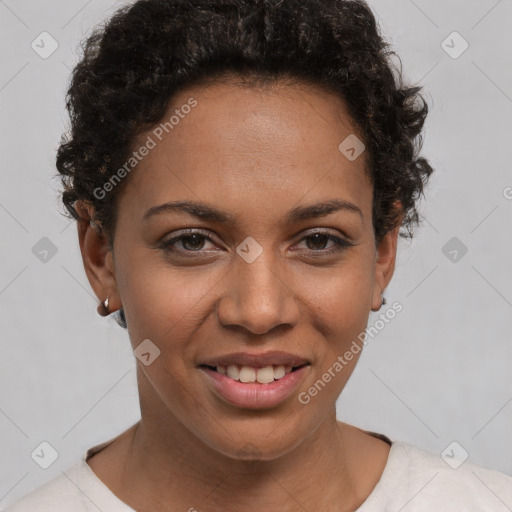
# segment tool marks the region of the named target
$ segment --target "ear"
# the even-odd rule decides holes
[[[384,235],[377,246],[376,255],[373,291],[371,309],[373,311],[377,311],[381,308],[383,294],[393,275],[395,267],[398,237],[402,219],[401,217],[396,227]]]
[[[117,288],[117,283],[115,277],[115,268],[113,254],[112,250],[109,246],[107,237],[98,222],[93,220],[94,216],[94,209],[92,205],[85,201],[77,201],[75,208],[80,217],[77,223],[79,242],[84,267],[88,280],[100,303],[98,311],[101,315],[103,309],[101,305],[108,296],[109,302],[109,311],[113,312],[117,310],[122,306]]]

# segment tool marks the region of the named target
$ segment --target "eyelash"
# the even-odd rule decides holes
[[[198,257],[202,255],[202,250],[193,251],[191,250],[177,249],[172,246],[177,242],[189,238],[193,235],[198,235],[203,238],[212,242],[215,243],[207,234],[207,233],[201,230],[193,230],[191,229],[181,233],[181,234],[169,240],[165,241],[161,245],[161,249],[169,252],[180,253],[189,257]],[[311,239],[317,234],[325,236],[330,241],[332,241],[336,244],[334,248],[317,250],[308,250],[308,253],[315,256],[320,255],[329,255],[343,250],[354,245],[346,240],[324,231],[315,231],[302,238],[298,243]]]

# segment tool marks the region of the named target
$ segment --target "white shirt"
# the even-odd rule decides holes
[[[392,442],[387,462],[379,482],[363,504],[354,512],[512,512],[512,477],[496,471],[480,467],[466,462],[456,469],[452,469],[440,456],[431,454],[405,442]],[[114,438],[88,449],[80,462],[30,493],[10,507],[4,512],[134,512],[134,510],[119,499],[96,475],[85,460],[112,442]],[[373,434],[382,438],[381,434]]]

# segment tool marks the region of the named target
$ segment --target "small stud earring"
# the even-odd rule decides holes
[[[374,308],[370,309],[375,312],[380,310],[384,304],[385,305],[387,303],[386,299],[382,294],[381,296],[381,302],[380,306],[376,309],[372,309]]]

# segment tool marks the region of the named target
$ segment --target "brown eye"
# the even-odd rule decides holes
[[[304,239],[307,243],[308,249],[317,250],[321,249],[325,249],[325,245],[330,241],[330,237],[328,235],[320,233],[316,233]]]
[[[185,254],[188,253],[199,252],[205,249],[205,243],[209,240],[213,245],[213,241],[207,235],[197,231],[187,231],[166,241],[161,244],[161,248],[166,251]],[[181,243],[181,247],[177,245]]]
[[[179,239],[181,242],[183,247],[188,250],[197,250],[202,249],[204,245],[205,237],[201,235],[193,234],[194,235],[183,236]]]
[[[305,242],[306,246],[310,253],[314,254],[317,253],[320,255],[333,253],[354,245],[346,240],[326,232],[315,232],[303,238],[299,243]],[[333,242],[332,246],[325,248],[329,241]]]

